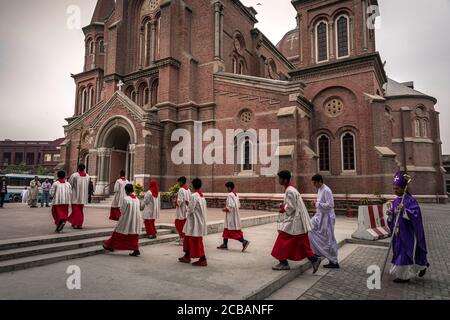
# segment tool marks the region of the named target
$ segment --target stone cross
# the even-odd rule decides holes
[[[292,34],[290,38],[291,39],[289,39],[286,41],[290,42],[290,50],[293,50],[294,42],[294,41],[299,39],[297,35],[296,37],[295,34]]]
[[[121,90],[122,92],[122,86],[123,88],[124,84],[121,79],[118,84],[117,85],[117,86],[120,92]]]

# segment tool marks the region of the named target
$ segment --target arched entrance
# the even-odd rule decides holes
[[[99,132],[96,142],[97,152],[97,172],[96,195],[108,195],[112,189],[114,184],[118,177],[120,171],[125,170],[127,177],[132,181],[134,178],[134,153],[136,138],[134,127],[128,119],[121,117],[117,117],[108,121]]]

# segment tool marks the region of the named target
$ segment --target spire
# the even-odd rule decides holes
[[[106,18],[110,15],[113,10],[115,6],[115,0],[98,0],[96,6],[91,22],[91,24],[96,23],[103,23]]]

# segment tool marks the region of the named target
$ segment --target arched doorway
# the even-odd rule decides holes
[[[131,182],[134,178],[134,153],[136,138],[134,127],[128,119],[121,117],[117,117],[108,121],[99,132],[96,142],[97,152],[97,172],[96,195],[108,195],[112,189],[114,184],[118,177],[120,171],[125,170],[127,176]]]

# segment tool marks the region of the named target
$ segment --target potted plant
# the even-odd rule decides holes
[[[175,204],[177,195],[180,188],[179,184],[176,184],[170,188],[168,192],[165,192],[161,193],[161,205],[162,209],[171,209],[175,208]]]

